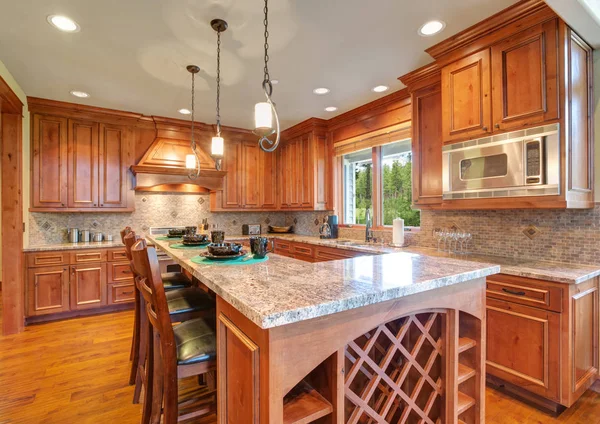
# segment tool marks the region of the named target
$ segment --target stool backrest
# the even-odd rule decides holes
[[[122,242],[125,244],[124,237],[125,239],[125,236],[133,231],[131,227],[130,226],[126,226],[123,230],[120,231],[120,234]]]
[[[158,332],[163,350],[170,349],[175,350],[174,336],[167,301],[161,276],[159,263],[154,246],[148,246],[145,239],[140,239],[131,247],[132,261],[135,270],[139,273],[138,288],[147,303],[147,312],[150,323]]]
[[[130,229],[130,230],[125,236],[124,235],[122,240],[125,247],[126,255],[130,262],[132,260],[131,251],[132,246],[141,238],[138,236],[136,236],[136,233]],[[135,272],[133,269],[131,270]]]

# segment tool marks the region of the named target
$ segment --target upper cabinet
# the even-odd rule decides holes
[[[558,117],[558,97],[559,89],[558,70],[557,19],[553,19],[522,31],[500,41],[492,46],[446,65],[441,70],[442,79],[443,137],[445,143],[483,137],[494,132],[519,129],[546,122],[555,122]]]
[[[512,130],[545,122],[551,122],[559,118],[558,107],[558,94],[559,90],[558,69],[557,20],[554,19],[516,34],[492,46],[491,50],[492,90],[494,130]]]
[[[133,136],[130,127],[123,125],[103,123],[93,119],[78,119],[46,113],[32,113],[32,152],[31,211],[49,212],[71,212],[102,211],[121,212],[133,210],[133,202],[130,198],[130,182],[129,171],[133,158]]]
[[[446,142],[468,138],[484,136],[492,131],[491,126],[492,114],[491,110],[490,67],[490,50],[484,50],[445,66],[441,71],[442,85],[442,124],[444,140]]]

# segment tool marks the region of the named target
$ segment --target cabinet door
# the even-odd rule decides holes
[[[446,66],[442,70],[442,119],[443,137],[444,143],[483,136],[491,132],[490,63],[489,50],[484,50]]]
[[[500,378],[523,388],[531,392],[555,401],[559,401],[560,351],[560,313],[552,312],[488,298],[487,303],[487,373]]]
[[[242,149],[242,143],[238,142],[233,142],[228,146],[227,153],[224,157],[223,162],[223,170],[228,172],[224,179],[224,186],[222,203],[222,207],[225,208],[237,209],[243,207],[242,198],[242,158],[243,154]]]
[[[303,135],[299,142],[300,150],[300,155],[302,159],[300,170],[301,175],[300,178],[301,183],[298,189],[301,189],[300,200],[300,206],[304,208],[312,208],[314,201],[313,193],[314,193],[313,181],[314,175],[314,156],[312,138],[312,134]]]
[[[579,291],[571,297],[572,319],[572,325],[571,332],[573,339],[573,359],[572,370],[573,376],[571,384],[571,392],[576,394],[577,397],[584,392],[595,379],[599,369],[598,358],[598,339],[599,335],[598,326],[599,315],[598,298],[598,288],[594,285],[585,290]]]
[[[61,208],[67,206],[67,140],[68,134],[67,119],[35,114],[33,118],[32,151],[32,173],[31,177],[32,201],[32,208]]]
[[[69,190],[68,199],[68,206],[72,208],[93,208],[98,207],[98,123],[75,120],[69,120],[68,151],[68,186]]]
[[[557,21],[553,20],[533,27],[506,39],[492,47],[492,80],[494,128],[502,130],[515,129],[532,124],[558,119],[558,58],[557,35]]]
[[[71,265],[70,285],[71,309],[76,310],[94,308],[107,305],[107,287],[106,263],[94,263],[96,264],[78,265]]]
[[[440,84],[438,83],[414,92],[411,97],[413,106],[412,113],[413,125],[412,152],[413,156],[412,173],[413,203],[418,210],[420,205],[426,205],[441,204],[443,191],[442,174],[442,117],[441,106],[442,100]]]
[[[290,207],[300,207],[302,197],[303,169],[304,162],[302,149],[301,138],[296,138],[291,143],[290,149],[291,159],[291,173],[290,177],[291,189],[290,191],[291,195]]]
[[[128,205],[127,197],[128,183],[128,169],[131,164],[131,153],[129,132],[127,128],[118,126],[101,124],[99,134],[99,207],[110,208],[126,208]]]
[[[261,191],[261,183],[259,170],[260,166],[259,155],[260,148],[256,142],[242,142],[242,177],[241,181],[242,187],[242,204],[244,208],[261,208],[259,191]]]
[[[69,311],[69,276],[68,267],[66,266],[60,266],[33,268],[28,269],[27,291],[28,307],[28,316],[34,316]]]
[[[292,203],[292,198],[293,180],[292,175],[293,171],[292,167],[293,147],[293,142],[282,143],[280,157],[280,180],[281,206],[285,208],[291,207]]]
[[[277,206],[277,156],[276,152],[265,152],[259,149],[259,162],[260,204],[261,208],[269,209],[278,207]]]

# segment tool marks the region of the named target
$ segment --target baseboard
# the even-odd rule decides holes
[[[44,315],[28,317],[24,321],[26,326],[50,322],[63,320],[84,317],[104,314],[130,310],[134,310],[134,303],[125,303],[117,305],[113,305],[101,308],[76,311],[71,311],[53,314]]]

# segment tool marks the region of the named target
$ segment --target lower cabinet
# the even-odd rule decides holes
[[[511,384],[510,390],[548,408],[548,403],[570,407],[594,382],[598,373],[599,352],[598,345],[600,316],[598,306],[598,278],[593,278],[579,284],[564,284],[500,274],[487,278],[487,374],[493,378],[502,380]],[[538,396],[533,398],[527,392]]]
[[[71,310],[87,309],[95,307],[104,306],[107,304],[107,299],[106,286],[107,282],[106,277],[106,263],[95,263],[97,264],[71,265],[70,291],[71,301]]]
[[[123,248],[113,248],[111,249],[85,249],[73,251],[58,251],[36,252],[26,254],[27,271],[26,292],[27,317],[46,316],[66,312],[72,312],[103,308],[113,305],[132,303],[135,297],[135,287],[131,271]]]

